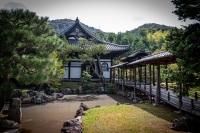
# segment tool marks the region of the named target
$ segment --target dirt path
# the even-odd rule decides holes
[[[22,107],[22,114],[23,114],[21,126],[21,133],[60,133],[60,130],[62,126],[63,122],[74,117],[76,110],[78,109],[81,102],[85,103],[88,107],[92,107],[98,105],[102,106],[107,105],[116,104],[117,102],[122,103],[126,103],[131,102],[121,96],[115,95],[68,95],[58,101],[53,102],[42,105],[37,105],[26,107]]]

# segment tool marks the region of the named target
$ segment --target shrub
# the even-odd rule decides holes
[[[87,71],[83,71],[81,79],[81,83],[83,91],[83,92],[87,90],[90,86],[91,82],[91,77],[92,77]]]
[[[107,83],[106,86],[107,92],[110,93],[115,93],[116,85],[111,83]]]

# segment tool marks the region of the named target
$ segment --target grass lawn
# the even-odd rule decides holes
[[[103,106],[99,108],[94,108],[87,111],[85,116],[83,116],[83,133],[170,133],[177,132],[170,129],[169,128],[169,124],[172,123],[173,119],[178,117],[179,119],[180,115],[176,114],[170,109],[166,107],[154,107],[153,105],[149,104],[135,104],[133,105],[119,105]]]

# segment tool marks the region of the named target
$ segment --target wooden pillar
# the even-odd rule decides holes
[[[131,67],[129,67],[129,81],[131,81]]]
[[[144,88],[146,91],[146,82],[147,84],[146,77],[146,65],[145,63],[144,75]]]
[[[110,79],[112,83],[113,75],[113,69],[115,68],[111,68],[110,71]],[[111,67],[113,64],[113,60],[111,56]]]
[[[118,86],[119,84],[119,75],[120,75],[119,71],[120,71],[118,66],[117,71],[118,75],[117,73],[118,77]]]
[[[183,84],[179,83],[179,112],[181,112],[182,102],[182,85]]]
[[[133,68],[133,73],[134,85],[134,100],[136,100],[136,67]]]
[[[155,86],[155,66],[153,64],[153,74],[152,72],[153,76],[153,86]]]
[[[166,76],[166,90],[168,90],[168,78]],[[167,65],[165,67],[167,70]]]
[[[159,104],[160,100],[160,65],[158,65],[157,68],[157,81],[156,92],[156,96],[155,103],[156,105]]]
[[[123,95],[125,95],[124,88],[125,82],[124,77],[125,77],[124,73],[125,67],[123,65],[122,70],[122,87]]]
[[[128,69],[126,68],[125,67],[126,77],[126,81],[128,81],[128,71],[127,73]]]
[[[152,97],[151,99],[152,95],[152,76],[151,63],[149,66],[149,86],[150,84],[149,88],[150,98],[150,102],[152,102]]]

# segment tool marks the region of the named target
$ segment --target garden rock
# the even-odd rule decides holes
[[[8,111],[9,112],[6,108],[6,110],[4,110],[3,109],[2,114],[7,115],[8,115]]]
[[[15,89],[13,93],[13,98],[19,98],[23,95],[22,94],[21,90],[17,89]]]
[[[11,130],[7,130],[2,133],[19,133],[19,130],[17,129],[9,129]]]
[[[84,103],[81,103],[80,106],[81,107],[83,108],[83,111],[85,111],[91,108],[87,107]]]
[[[64,121],[63,128],[61,129],[61,133],[82,133],[82,117],[80,116],[74,119],[68,120],[65,122]]]
[[[25,98],[22,100],[22,104],[30,104],[32,102],[32,98]]]
[[[34,102],[36,104],[41,104],[42,102],[41,98],[36,98]]]
[[[186,115],[180,119],[176,119],[175,118],[174,123],[170,124],[169,127],[170,128],[173,130],[182,131],[200,131],[200,126],[199,128],[200,122],[200,121],[199,121],[196,119],[187,115]]]
[[[1,122],[1,127],[7,129],[17,129],[19,127],[19,123],[12,120],[11,120],[6,119]]]
[[[82,107],[80,107],[76,112],[75,118],[79,116],[81,116],[85,115],[84,111]]]
[[[13,98],[13,99],[10,104],[9,107],[8,115],[9,119],[13,120],[19,123],[21,123],[22,118],[21,103],[21,99],[17,98]]]

